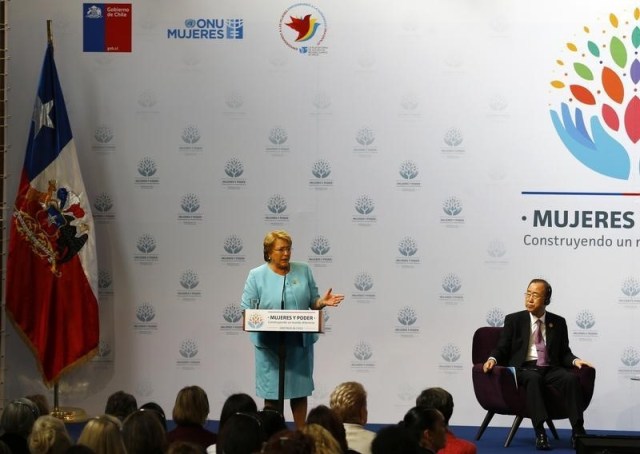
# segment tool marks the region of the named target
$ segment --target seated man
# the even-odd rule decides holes
[[[364,427],[368,419],[367,400],[367,396],[366,392],[361,384],[356,382],[346,382],[337,386],[330,395],[330,408],[336,413],[343,423],[346,433],[348,448],[363,454],[371,454],[371,444],[376,434],[375,432],[367,430]]]
[[[572,367],[593,366],[575,356],[569,347],[568,328],[564,318],[545,311],[551,299],[552,289],[548,282],[542,279],[532,279],[525,294],[525,310],[507,315],[504,322],[504,327],[497,345],[483,366],[484,373],[490,372],[496,364],[516,368],[516,378],[519,386],[525,387],[527,402],[536,436],[536,449],[549,451],[550,447],[543,424],[548,418],[543,396],[544,387],[548,384],[559,390],[564,397],[573,431],[571,441],[575,443],[575,437],[585,433],[584,427],[582,394],[577,376],[567,369]]]
[[[426,408],[434,408],[440,411],[444,416],[446,428],[446,446],[439,451],[438,454],[477,454],[477,448],[472,442],[457,438],[449,428],[449,422],[453,412],[454,404],[452,395],[444,389],[439,387],[434,387],[423,390],[416,400],[416,406]]]

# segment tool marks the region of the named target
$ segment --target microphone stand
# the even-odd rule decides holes
[[[279,360],[279,374],[278,397],[278,410],[284,417],[284,400],[285,378],[285,362],[286,356],[285,333],[280,331],[278,354]],[[285,310],[285,297],[286,275],[284,275],[281,299],[281,310]]]

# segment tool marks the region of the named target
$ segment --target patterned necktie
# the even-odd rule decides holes
[[[538,357],[537,356],[536,366],[548,366],[547,351],[546,346],[543,339],[542,332],[542,323],[541,319],[536,320],[537,328],[534,338]]]

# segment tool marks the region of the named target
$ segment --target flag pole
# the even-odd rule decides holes
[[[52,21],[53,20],[49,19],[46,21],[47,33],[47,41],[48,45],[53,45],[52,25]]]

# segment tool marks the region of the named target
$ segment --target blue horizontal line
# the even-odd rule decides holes
[[[522,191],[521,194],[524,195],[534,195],[569,196],[619,196],[636,197],[640,196],[640,192],[574,192],[552,191]]]

